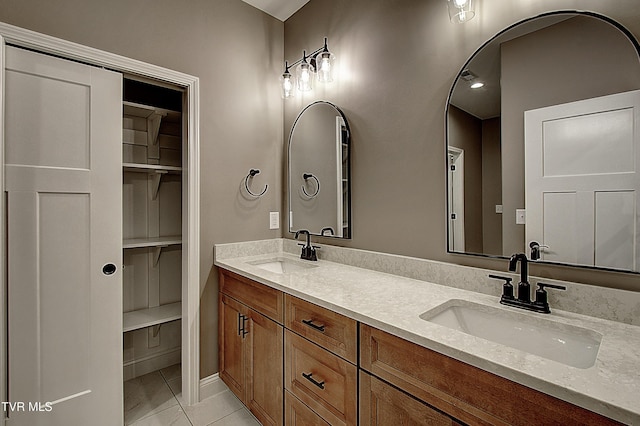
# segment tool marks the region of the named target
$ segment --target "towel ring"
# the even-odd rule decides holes
[[[320,190],[320,183],[317,177],[310,173],[304,173],[303,176],[305,183],[309,178],[313,178],[316,182],[316,189],[315,193],[311,194],[307,193],[306,189],[304,184],[301,188],[303,192],[307,197],[311,198],[315,198],[318,194]]]
[[[256,169],[250,169],[249,173],[248,174],[245,179],[244,183],[246,191],[252,196],[256,198],[262,197],[267,191],[268,187],[266,183],[262,192],[258,194],[254,193],[250,190],[248,182],[250,178],[252,178],[256,175],[260,173],[260,170]]]

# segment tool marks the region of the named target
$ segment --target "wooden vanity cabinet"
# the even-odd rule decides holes
[[[285,388],[293,395],[333,426],[357,424],[357,367],[323,348],[297,335],[289,330],[285,330]]]
[[[529,425],[533,424],[556,425],[617,425],[621,423],[595,413],[451,358],[366,325],[360,324],[360,365],[362,369],[404,391],[440,411],[467,424],[480,425]],[[367,409],[361,398],[361,411]]]
[[[289,295],[285,295],[285,388],[292,403],[288,405],[286,411],[296,414],[295,418],[302,419],[305,415],[305,424],[357,425],[357,321]],[[307,406],[310,410],[304,410],[297,402]]]
[[[381,380],[360,369],[360,383],[359,400],[360,412],[359,416],[361,425],[372,425],[379,426],[400,424],[405,425],[458,426],[462,425],[453,419]]]
[[[314,426],[341,425],[447,425],[620,425],[613,420],[438,353],[331,311],[225,270],[220,269],[219,346],[220,377],[263,425],[309,425]]]
[[[357,364],[357,321],[319,306],[289,295],[285,295],[285,327],[354,364]]]
[[[282,315],[282,293],[268,287],[221,269],[220,276],[219,313],[219,373],[221,378],[263,425],[283,425],[283,336]]]

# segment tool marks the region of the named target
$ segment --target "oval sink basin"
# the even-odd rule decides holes
[[[316,267],[317,265],[309,263],[305,263],[302,261],[297,261],[286,258],[274,258],[252,262],[250,264],[262,269],[275,273],[282,274],[290,273]]]
[[[592,367],[595,363],[602,337],[600,333],[588,329],[556,322],[541,317],[536,318],[506,309],[488,306],[467,301],[454,299],[420,315],[421,319],[477,337],[571,366],[584,369]]]

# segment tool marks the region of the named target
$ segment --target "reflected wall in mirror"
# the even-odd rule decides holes
[[[313,235],[320,235],[341,238],[351,238],[350,189],[350,134],[347,119],[338,107],[326,101],[317,101],[304,108],[294,122],[289,139],[288,161],[289,231],[295,232],[302,229],[308,230]]]
[[[591,12],[562,11],[549,13],[517,23],[485,43],[463,66],[450,92],[447,108],[447,134],[448,252],[503,257],[522,251],[537,261],[636,272],[640,271],[640,220],[640,128],[640,47],[629,31],[610,19]],[[483,87],[472,89],[472,83],[484,83]]]

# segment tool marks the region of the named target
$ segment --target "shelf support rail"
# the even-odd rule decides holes
[[[153,263],[154,267],[157,267],[162,250],[164,248],[168,247],[168,245],[162,245],[154,247],[154,259]]]
[[[147,119],[147,136],[148,158],[159,159],[160,155],[159,140],[158,141],[160,127],[162,119],[167,113],[161,113],[157,111],[152,112]]]
[[[149,175],[153,181],[153,189],[152,200],[156,200],[158,195],[161,179],[163,175],[168,173],[168,171],[164,170],[154,170],[154,173]]]

